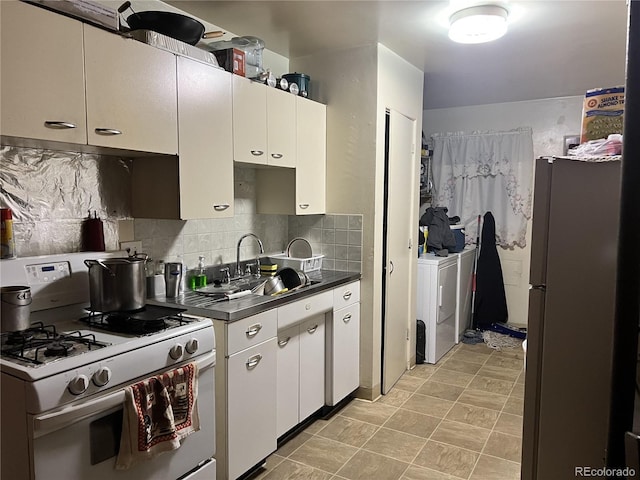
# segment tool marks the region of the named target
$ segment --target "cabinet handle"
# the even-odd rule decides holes
[[[251,326],[246,330],[246,337],[251,338],[258,334],[262,327],[262,325],[258,323]]]
[[[349,300],[352,295],[352,292],[348,290],[343,294],[343,299],[345,300]]]
[[[311,205],[307,203],[303,203],[299,204],[299,206],[301,209],[306,209]]]
[[[276,159],[279,159],[283,157],[283,154],[279,153],[272,153],[271,156]]]
[[[442,307],[443,297],[443,285],[439,286],[438,302],[438,306],[441,307]]]
[[[250,370],[256,367],[260,362],[262,358],[262,354],[256,354],[248,359],[246,363],[246,367],[249,371]]]
[[[74,124],[69,122],[59,121],[45,121],[44,123],[45,127],[53,129],[71,129],[76,128],[78,127]]]
[[[291,337],[287,337],[286,339],[278,340],[278,345],[281,347],[283,347],[288,344],[289,341]]]
[[[351,320],[352,316],[350,313],[346,313],[348,314],[344,315],[343,320],[344,323],[348,323]]]
[[[222,204],[217,204],[213,206],[215,211],[221,211],[225,210],[230,207],[230,204],[226,203]]]
[[[264,152],[260,150],[251,150],[251,154],[255,156],[258,156],[263,155]]]
[[[317,330],[318,326],[318,324],[314,325],[314,326],[307,329],[308,333],[313,334]]]
[[[99,135],[111,136],[120,135],[123,133],[120,130],[107,128],[95,128],[95,133]]]

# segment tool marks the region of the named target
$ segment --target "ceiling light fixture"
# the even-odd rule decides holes
[[[507,31],[507,21],[508,13],[506,9],[500,6],[494,5],[481,5],[463,9],[452,14],[450,18],[449,38],[454,41],[459,43],[472,44],[483,43],[495,40],[503,36]]]

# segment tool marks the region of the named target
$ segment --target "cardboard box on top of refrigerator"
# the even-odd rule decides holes
[[[583,107],[583,116],[581,134],[581,143],[585,143],[592,140],[605,139],[611,134],[622,134],[623,126],[624,104],[624,86],[592,89],[587,91],[585,97]]]

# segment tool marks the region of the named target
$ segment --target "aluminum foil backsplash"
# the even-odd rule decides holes
[[[25,256],[75,252],[80,250],[82,220],[95,213],[103,220],[106,251],[118,249],[118,235],[117,220],[131,218],[130,200],[131,196],[130,168],[131,160],[115,157],[73,152],[60,152],[40,149],[2,146],[0,152],[0,205],[12,209],[17,256]]]

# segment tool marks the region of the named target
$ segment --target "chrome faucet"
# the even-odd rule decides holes
[[[242,272],[240,270],[240,249],[242,241],[247,237],[253,237],[257,242],[259,246],[259,254],[264,254],[264,249],[262,241],[260,240],[258,236],[252,233],[248,233],[240,237],[237,244],[237,257],[235,275],[238,278],[242,276]],[[257,271],[259,274],[260,268],[259,258],[256,258],[257,264]]]

